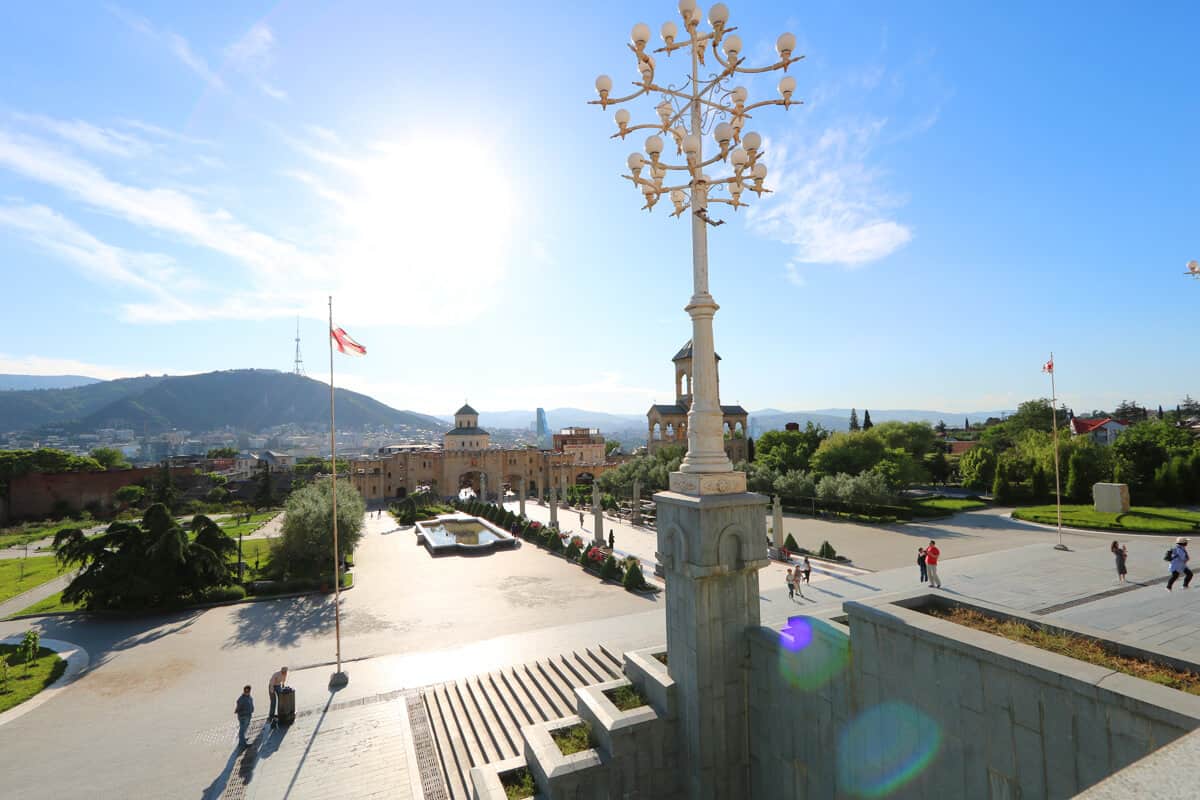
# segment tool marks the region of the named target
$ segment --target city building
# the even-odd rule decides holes
[[[687,445],[687,415],[691,408],[693,371],[692,360],[692,343],[690,339],[673,358],[675,377],[675,402],[671,404],[654,404],[647,413],[648,425],[648,450],[652,453],[664,446],[673,445]],[[721,405],[725,435],[725,451],[734,464],[747,460],[748,454],[746,439],[748,426],[748,412],[739,405]],[[717,368],[717,391],[719,399],[719,368],[720,356],[716,354]]]
[[[421,443],[402,443],[381,446],[375,456],[356,460],[351,465],[351,481],[368,502],[403,498],[425,485],[441,496],[453,496],[466,487],[483,496],[493,497],[502,491],[520,492],[520,483],[524,478],[526,492],[543,496],[547,489],[558,489],[578,483],[587,483],[621,462],[604,457],[604,436],[596,429],[567,429],[555,435],[553,449],[530,447],[492,447],[490,433],[479,427],[478,412],[466,404],[455,413],[455,427],[444,434],[442,447]],[[538,421],[546,421],[542,411]]]
[[[1111,445],[1122,431],[1129,427],[1128,422],[1111,418],[1089,419],[1073,417],[1070,422],[1071,433],[1075,436],[1088,436],[1096,443],[1102,445]]]

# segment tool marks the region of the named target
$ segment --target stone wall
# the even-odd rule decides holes
[[[932,617],[912,608],[922,603],[947,601],[919,593],[871,603],[847,603],[849,637],[838,625],[820,621],[795,622],[782,634],[763,628],[750,633],[753,796],[809,798],[883,794],[892,797],[1068,798],[1200,726],[1200,698]],[[971,601],[973,608],[1018,619],[1013,612]],[[1100,634],[1080,629],[1079,633],[1123,644]]]
[[[8,516],[14,521],[45,518],[55,511],[55,506],[61,503],[71,510],[78,511],[93,503],[109,508],[115,504],[114,496],[117,489],[127,485],[156,479],[161,472],[160,466],[97,472],[29,473],[13,478],[10,483]],[[183,468],[173,467],[171,471],[172,477],[182,488],[192,477],[195,470],[190,467]]]

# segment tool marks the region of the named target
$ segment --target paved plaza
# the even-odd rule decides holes
[[[343,594],[343,651],[351,685],[332,695],[326,687],[334,654],[330,597],[292,598],[137,619],[69,617],[0,623],[0,638],[37,624],[44,636],[81,645],[90,653],[91,666],[76,682],[33,712],[0,727],[0,766],[15,797],[31,798],[75,796],[164,797],[365,797],[380,786],[392,797],[405,797],[406,785],[416,785],[402,691],[602,643],[615,653],[664,641],[662,597],[648,599],[599,581],[573,565],[529,545],[484,556],[432,558],[386,515],[370,518],[356,559],[355,588]],[[803,600],[788,601],[780,564],[763,571],[760,598],[763,623],[781,626],[790,615],[836,613],[844,601],[917,588],[917,569],[904,554],[932,536],[940,541],[945,594],[997,603],[1065,622],[1109,630],[1189,654],[1199,649],[1200,590],[1163,590],[1162,537],[1122,536],[1130,548],[1130,585],[1117,586],[1106,534],[1067,533],[1068,552],[1053,550],[1054,530],[1007,520],[999,513],[976,512],[933,523],[876,527],[789,517],[785,526],[804,544],[839,535],[857,565],[877,571],[816,568]],[[287,732],[262,731],[253,754],[236,753],[233,702],[243,683],[252,684],[259,718],[266,712],[265,684],[272,671],[287,663],[301,714]],[[608,519],[620,549],[653,559],[655,533]],[[567,529],[579,516],[565,510],[560,517]],[[526,510],[535,518],[546,509],[530,502]]]

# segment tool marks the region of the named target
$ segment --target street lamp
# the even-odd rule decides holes
[[[713,4],[708,13],[709,31],[702,30],[703,13],[694,0],[679,0],[684,39],[675,23],[667,22],[660,28],[664,46],[649,52],[650,27],[641,22],[633,27],[629,46],[636,63],[638,79],[632,82],[636,90],[625,96],[613,97],[613,79],[603,74],[594,82],[600,99],[588,102],[606,108],[644,97],[659,101],[653,108],[658,121],[634,124],[627,108],[616,111],[617,137],[622,138],[639,131],[650,132],[642,151],[628,155],[629,174],[621,176],[633,183],[649,211],[666,195],[672,203],[671,217],[680,217],[690,209],[692,228],[693,293],[685,309],[692,319],[693,400],[688,416],[688,451],[678,472],[672,475],[671,490],[705,494],[703,476],[722,474],[728,477],[710,484],[719,492],[745,491],[745,475],[734,474],[724,448],[721,411],[718,398],[712,322],[718,307],[708,290],[707,227],[724,223],[709,216],[709,204],[718,203],[738,209],[748,204],[741,199],[747,190],[762,196],[768,167],[763,162],[762,136],[742,130],[756,108],[797,105],[795,78],[787,74],[778,82],[779,97],[748,104],[748,89],[729,85],[738,76],[784,71],[803,57],[793,55],[797,38],[789,32],[779,36],[776,45],[780,60],[766,67],[744,67],[743,42],[729,23],[729,9],[722,3]],[[681,83],[659,82],[655,54],[670,55],[681,50],[691,66]],[[704,157],[705,136],[713,136],[716,154]],[[667,141],[674,144],[673,160],[665,149]]]

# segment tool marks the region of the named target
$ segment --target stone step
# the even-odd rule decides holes
[[[469,771],[473,767],[519,755],[524,747],[520,727],[574,714],[576,710],[574,688],[610,680],[621,675],[621,662],[607,647],[599,646],[543,659],[422,689],[422,696],[430,717],[440,763],[451,798],[465,800],[470,797]]]

